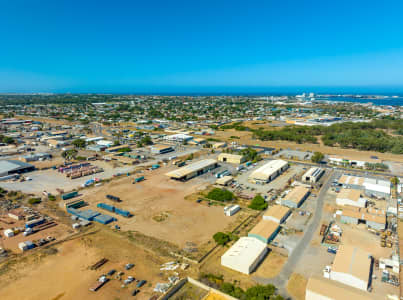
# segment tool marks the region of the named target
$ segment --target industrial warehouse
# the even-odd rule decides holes
[[[289,165],[287,161],[281,160],[273,160],[260,167],[253,172],[252,173],[249,177],[249,181],[253,183],[260,184],[264,184],[270,182],[287,169]]]
[[[391,191],[391,185],[390,181],[373,178],[368,178],[346,175],[342,175],[339,180],[338,183],[344,187],[347,188],[364,190],[364,193],[368,196],[373,196],[381,198],[386,198],[390,197]]]
[[[351,286],[358,289],[366,291],[369,286],[372,275],[372,265],[373,263],[371,255],[369,253],[362,250],[360,248],[348,245],[341,245],[339,248],[330,271],[329,279],[337,281],[343,284]]]
[[[238,165],[243,163],[244,161],[245,163],[245,157],[241,155],[225,153],[220,153],[218,157],[218,161],[225,162],[233,164],[238,164]]]
[[[263,219],[248,233],[248,237],[252,237],[257,239],[267,244],[274,239],[277,234],[281,228],[277,222],[272,221],[268,221]]]
[[[365,223],[367,227],[372,228],[378,230],[384,230],[386,225],[386,215],[384,211],[373,210],[368,208],[369,209],[350,207],[345,207],[340,214],[340,222],[347,224],[353,224],[357,225],[361,223]]]
[[[365,198],[361,197],[361,190],[353,189],[341,189],[341,190],[337,196],[336,200],[336,204],[340,206],[343,206],[347,205],[357,207],[365,208],[367,200]]]
[[[205,159],[180,168],[176,170],[170,172],[165,175],[169,177],[172,179],[183,181],[185,181],[197,176],[201,175],[215,168],[217,168],[218,164],[216,160],[212,159]]]
[[[233,246],[222,255],[221,260],[221,265],[234,270],[240,272],[244,274],[249,274],[253,272],[257,266],[264,258],[268,250],[267,244],[255,238],[249,237],[241,237]]]
[[[310,191],[310,189],[306,187],[302,186],[298,186],[296,187],[295,187],[290,191],[287,194],[281,201],[281,204],[291,208],[297,208],[301,206],[301,205],[309,195]]]
[[[34,171],[35,167],[34,166],[27,163],[16,160],[1,160],[0,163],[0,177],[4,177],[9,175],[26,173],[27,172]]]
[[[289,208],[281,205],[273,205],[267,210],[263,216],[263,220],[271,221],[275,222],[279,224],[283,223],[288,217],[290,215],[291,211]]]
[[[317,167],[312,167],[302,176],[302,180],[306,182],[315,183],[322,177],[325,172],[325,170],[321,168]]]
[[[319,299],[336,300],[344,300],[348,299],[361,300],[373,300],[374,298],[370,296],[370,294],[359,289],[343,284],[339,282],[321,277],[316,276],[312,276],[308,281],[306,288],[306,295],[305,300],[315,300]]]
[[[160,144],[155,144],[157,145],[152,145],[150,148],[152,154],[163,154],[167,153],[175,151],[174,150],[174,148],[172,146]]]

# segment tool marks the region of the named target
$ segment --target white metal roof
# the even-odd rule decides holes
[[[250,178],[254,179],[263,180],[268,180],[269,177],[282,168],[288,164],[289,163],[283,160],[273,160],[255,170],[250,176]]]
[[[258,256],[261,255],[267,246],[264,242],[252,237],[241,237],[230,249],[226,251],[222,257],[222,263],[224,260],[226,265],[234,265],[237,269],[242,268],[249,268],[255,261]]]
[[[390,181],[377,179],[371,178],[365,178],[363,184],[366,190],[381,192],[383,193],[390,194],[391,190],[391,185]]]

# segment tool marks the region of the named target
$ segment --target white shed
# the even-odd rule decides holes
[[[267,248],[267,244],[255,238],[251,237],[242,237],[228,250],[227,250],[221,258],[221,265],[245,274],[249,274],[253,272],[256,267],[265,256],[268,250]]]

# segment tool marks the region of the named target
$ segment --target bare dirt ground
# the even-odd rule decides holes
[[[293,273],[290,278],[286,287],[289,294],[296,300],[304,300],[305,298],[306,287],[307,283],[307,279],[301,275],[297,273]]]
[[[255,276],[267,278],[273,278],[278,275],[286,261],[287,261],[287,257],[276,252],[272,251],[267,255],[267,256],[263,262],[261,263],[256,271],[253,275]]]
[[[119,226],[125,231],[138,231],[143,234],[174,243],[182,247],[189,241],[199,246],[211,239],[213,234],[230,227],[235,218],[229,218],[224,216],[222,207],[207,207],[192,201],[183,200],[186,196],[206,187],[206,183],[200,179],[194,178],[187,182],[179,182],[170,179],[164,174],[176,167],[164,167],[157,170],[143,172],[146,179],[140,183],[132,184],[134,176],[114,180],[100,187],[94,187],[83,192],[84,200],[90,204],[91,208],[96,208],[96,204],[102,202],[115,205],[115,206],[129,211],[135,216],[129,219],[113,214],[118,220]],[[122,198],[122,203],[114,203],[106,199],[107,193]],[[112,214],[105,211],[103,213]]]
[[[125,272],[123,279],[130,275],[136,278],[147,280],[147,284],[141,288],[141,292],[137,295],[135,299],[148,299],[153,293],[152,288],[158,282],[167,282],[167,275],[160,272],[159,267],[161,263],[167,262],[166,259],[156,257],[144,250],[137,247],[128,241],[115,235],[110,231],[101,230],[97,233],[66,242],[56,247],[57,251],[41,250],[13,259],[7,264],[0,265],[0,299],[4,300],[47,299],[57,300],[82,299],[95,299],[99,300],[108,299],[126,299],[131,298],[131,293],[135,288],[135,283],[121,289],[121,282],[113,276],[110,282],[96,292],[89,291],[90,287],[94,285],[98,277],[112,269]],[[104,257],[110,260],[98,270],[90,270],[88,267]],[[129,262],[134,263],[135,267],[128,271],[124,270],[124,265]]]
[[[3,234],[0,238],[0,246],[2,243],[4,248],[16,253],[21,253],[21,251],[18,247],[18,243],[26,241],[33,241],[50,236],[54,237],[57,240],[62,239],[70,235],[73,231],[69,228],[63,224],[58,223],[56,226],[37,232],[28,236],[23,236],[22,232],[18,234],[13,237],[4,237]],[[17,221],[13,224],[6,224],[0,221],[0,228],[5,229],[15,227],[24,227],[25,221]]]
[[[369,159],[373,156],[377,156],[381,160],[403,162],[403,156],[395,154],[370,151],[361,151],[353,149],[344,149],[337,147],[331,147],[318,144],[298,144],[293,142],[283,141],[263,141],[252,139],[252,132],[238,131],[232,129],[224,131],[217,131],[214,137],[215,138],[225,141],[233,141],[229,136],[237,136],[241,138],[236,140],[236,141],[241,144],[257,145],[284,149],[289,148],[294,150],[298,149],[302,151],[313,151],[311,152],[319,151],[326,154],[343,156],[345,158],[362,160]],[[269,130],[276,130],[278,127],[270,127]]]

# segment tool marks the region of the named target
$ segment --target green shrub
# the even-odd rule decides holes
[[[248,207],[255,210],[262,210],[266,209],[268,205],[264,198],[260,195],[258,193],[253,199],[251,203]]]
[[[225,189],[215,188],[209,192],[207,196],[207,198],[218,201],[220,201],[224,202],[233,200],[234,196],[233,193]]]
[[[28,201],[28,203],[32,205],[37,204],[41,202],[41,199],[39,198],[30,198]]]

